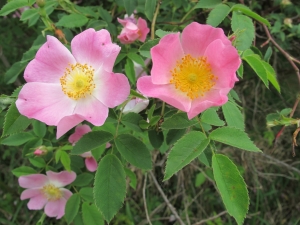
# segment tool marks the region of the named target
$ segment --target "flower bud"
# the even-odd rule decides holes
[[[292,19],[290,18],[285,18],[284,20],[284,24],[291,28],[292,28]]]
[[[37,5],[41,8],[43,8],[45,6],[46,2],[45,0],[36,0]]]
[[[37,156],[41,156],[47,154],[47,152],[48,152],[46,147],[45,146],[41,146],[37,148],[33,153],[33,154]]]

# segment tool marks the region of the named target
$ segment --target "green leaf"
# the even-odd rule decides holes
[[[243,78],[244,71],[244,67],[242,62],[239,68],[238,67],[237,73],[239,77]]]
[[[23,71],[27,65],[29,63],[27,62],[21,62],[21,61],[13,64],[6,72],[3,79],[4,83],[9,84],[15,82],[18,77]]]
[[[140,126],[139,125],[139,121],[140,121],[144,118],[141,115],[133,112],[128,112],[130,113],[125,114],[122,118],[121,122],[126,126],[130,128],[135,131],[140,132],[141,132]]]
[[[110,222],[114,216],[121,207],[124,201],[126,193],[126,181],[125,174],[123,166],[120,161],[115,155],[109,154],[102,158],[100,162],[95,176],[94,189],[94,197],[95,203],[98,208],[101,212],[107,222]]]
[[[127,176],[129,177],[130,181],[130,183],[129,183],[132,188],[135,189],[136,189],[137,182],[137,178],[134,172],[133,172],[129,169],[128,168],[124,168],[126,175]]]
[[[195,119],[189,120],[186,113],[177,113],[166,119],[164,121],[161,126],[162,129],[182,129],[187,128],[194,125],[199,122]]]
[[[108,23],[112,22],[112,17],[109,12],[101,7],[99,7],[99,13],[101,18]]]
[[[149,130],[148,132],[148,136],[151,144],[155,149],[159,149],[163,143],[164,141],[164,137],[163,132],[159,131],[158,133],[156,130]]]
[[[239,225],[242,225],[248,211],[249,205],[249,198],[247,189],[244,181],[238,169],[234,163],[230,159],[224,155],[218,154],[214,154],[212,160],[212,165],[215,181],[220,193],[224,204],[229,214],[234,217],[236,221]]]
[[[44,159],[39,157],[35,158],[29,158],[30,163],[34,166],[38,168],[42,168],[46,167],[46,163]]]
[[[39,121],[35,120],[33,120],[32,125],[33,125],[33,129],[35,134],[36,135],[41,138],[43,138],[45,136],[47,129],[45,124]]]
[[[248,55],[242,58],[250,65],[250,66],[260,78],[262,80],[266,87],[268,87],[269,83],[268,82],[268,76],[264,65],[262,60],[260,59],[258,55],[252,54],[254,55]]]
[[[210,108],[206,110],[201,114],[201,122],[202,122],[215,126],[223,126],[225,124],[223,120],[220,119],[216,111],[218,109],[214,108]]]
[[[69,154],[64,151],[62,151],[60,155],[60,160],[64,167],[67,171],[71,171],[71,162]]]
[[[0,12],[0,16],[5,16],[14,11],[18,9],[26,6],[30,6],[31,4],[27,1],[29,0],[12,0],[14,1],[10,1],[1,8]]]
[[[36,9],[29,9],[25,11],[24,11],[21,16],[20,20],[23,21],[30,19],[33,17],[39,16],[39,11]]]
[[[10,136],[6,138],[1,141],[1,144],[11,146],[18,146],[23,144],[35,138],[32,134],[28,133],[19,133],[11,135]]]
[[[129,16],[132,14],[137,4],[137,1],[135,0],[123,0],[124,5],[126,12],[128,15]]]
[[[65,214],[64,216],[68,224],[70,224],[74,219],[78,213],[80,206],[80,197],[78,193],[76,193],[72,195],[68,200],[65,207]]]
[[[172,145],[185,134],[186,130],[187,129],[172,129],[170,130],[169,130],[166,137],[166,142],[168,146]]]
[[[267,75],[267,77],[270,82],[280,94],[281,91],[280,86],[277,79],[275,70],[274,69],[270,64],[264,61],[261,61],[266,71]]]
[[[264,58],[264,62],[265,61],[268,63],[273,53],[272,47],[269,46],[266,52],[265,53],[263,60]]]
[[[213,8],[218,5],[222,3],[222,0],[201,0],[195,5],[195,9],[200,8]]]
[[[139,168],[144,169],[151,169],[152,167],[151,155],[145,144],[140,140],[129,134],[120,134],[115,140],[116,146],[118,150],[125,159],[126,160],[133,165]]]
[[[170,34],[174,34],[174,32],[161,30],[162,29],[159,29],[155,31],[155,34],[160,38],[161,38],[166,35]]]
[[[215,141],[219,142],[248,151],[261,152],[261,150],[257,148],[249,138],[245,132],[236,128],[232,127],[222,127],[215,130],[210,133],[209,138]]]
[[[151,40],[145,43],[140,47],[139,51],[141,55],[147,58],[151,58],[150,51],[150,49],[154,46],[158,44],[160,39],[153,39],[155,40]]]
[[[212,153],[211,149],[207,148],[199,155],[198,159],[201,160],[199,161],[208,167],[211,167],[212,157]]]
[[[80,189],[79,193],[82,199],[83,199],[91,203],[94,203],[93,194],[93,188],[91,187],[84,187]]]
[[[87,28],[93,28],[97,31],[101,29],[106,28],[108,26],[107,22],[106,22],[102,20],[90,20],[88,24],[87,23]]]
[[[157,2],[157,0],[146,0],[145,3],[145,13],[146,17],[150,20],[149,21],[153,22],[152,21],[155,9]]]
[[[85,25],[88,21],[88,18],[83,15],[77,14],[69,14],[71,15],[66,15],[61,18],[56,24],[56,26],[62,26],[68,28],[81,27]]]
[[[236,33],[236,37],[235,41],[237,49],[241,51],[243,51],[247,49],[251,46],[255,36],[255,31],[254,26],[252,21],[249,17],[242,15],[240,15],[235,12],[233,12],[233,14],[231,24],[232,30]]]
[[[206,180],[206,176],[202,173],[198,173],[196,176],[195,185],[195,187],[200,187]]]
[[[202,132],[195,131],[191,131],[191,132],[187,134],[177,141],[171,150],[168,156],[168,158],[166,164],[166,168],[165,172],[164,181],[169,179],[170,177],[181,169],[188,164],[194,159],[201,154],[206,147],[208,145],[209,141]]]
[[[94,177],[94,175],[90,173],[83,173],[79,175],[78,175],[75,180],[72,184],[73,185],[78,187],[82,187],[90,185],[90,184],[92,181]]]
[[[32,174],[37,174],[37,171],[30,167],[26,166],[22,166],[17,168],[16,168],[12,170],[12,173],[17,177],[24,176]]]
[[[268,27],[272,27],[271,26],[268,20],[267,20],[256,13],[254,12],[246,6],[241,4],[236,4],[230,9],[233,11],[239,11],[248,16],[251,17],[256,20],[268,26]]]
[[[131,84],[135,84],[136,82],[136,77],[134,67],[133,61],[131,59],[127,58],[126,60],[125,69],[125,73],[131,83]]]
[[[143,99],[147,99],[147,98],[136,91],[131,89],[130,92],[130,96],[131,96]]]
[[[128,56],[127,54],[128,58],[129,58],[133,61],[139,64],[140,65],[145,66],[144,60],[143,60],[141,56],[135,53],[131,52],[129,54],[128,52]]]
[[[231,10],[229,6],[225,4],[218,4],[209,14],[206,23],[212,26],[217,27],[226,17],[230,12]]]
[[[231,127],[235,127],[241,130],[245,130],[244,117],[242,113],[235,103],[234,105],[233,103],[229,101],[221,107],[226,121],[227,125]]]
[[[90,151],[104,144],[105,144],[113,139],[113,135],[111,133],[104,131],[94,131],[86,134],[76,143],[74,147],[71,151],[72,154],[82,154],[82,153]]]
[[[16,133],[24,130],[29,126],[32,121],[26,117],[20,114],[17,108],[15,103],[12,103],[5,116],[4,126],[3,128],[3,132],[2,136],[4,136]]]
[[[82,214],[84,225],[104,225],[104,221],[102,216],[100,212],[99,212],[97,208],[94,204],[90,205],[86,202],[85,201],[82,205]]]

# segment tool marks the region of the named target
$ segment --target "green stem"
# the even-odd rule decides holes
[[[154,14],[151,26],[151,40],[153,40],[155,36],[155,25],[157,16],[159,12],[160,4],[161,4],[159,0],[156,7],[156,10]]]

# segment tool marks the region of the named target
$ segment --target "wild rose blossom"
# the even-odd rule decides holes
[[[241,61],[237,51],[225,35],[222,29],[213,27],[209,25],[204,25],[194,22],[184,28],[180,38],[180,33],[169,34],[163,37],[158,44],[151,49],[151,53],[153,64],[151,72],[151,76],[144,76],[138,79],[137,83],[137,87],[140,92],[146,96],[158,98],[175,107],[183,111],[187,112],[188,118],[191,119],[208,108],[214,106],[221,106],[228,101],[227,93],[233,88],[235,82],[237,81],[236,72],[240,65]]]
[[[49,217],[56,217],[56,219],[60,219],[65,213],[65,206],[67,201],[73,193],[67,189],[63,188],[65,186],[73,182],[76,178],[76,174],[72,171],[71,172],[65,171],[58,173],[50,171],[45,172],[48,175],[39,174],[35,174],[23,176],[19,177],[18,181],[20,186],[27,189],[21,193],[21,200],[30,199],[27,205],[30,210],[41,210],[43,207],[45,214]]]
[[[93,29],[88,29],[74,37],[71,43],[72,55],[69,51],[59,40],[52,36],[47,36],[47,41],[38,51],[35,57],[27,66],[24,73],[24,77],[27,82],[21,90],[16,104],[18,109],[22,115],[42,121],[48,125],[57,126],[57,139],[73,127],[85,120],[97,126],[101,126],[105,121],[108,115],[108,108],[113,108],[125,101],[129,94],[130,90],[129,82],[125,75],[112,72],[114,62],[121,48],[117,45],[112,43],[110,35],[108,31],[103,29],[97,32]]]
[[[139,17],[137,21],[135,20],[133,13],[129,18],[126,14],[124,19],[117,18],[119,23],[123,25],[124,28],[122,30],[118,38],[122,44],[128,44],[132,43],[137,40],[144,42],[146,38],[146,37],[150,30],[147,26],[147,21]]]
[[[68,140],[70,140],[68,141],[74,145],[75,145],[78,140],[85,134],[92,131],[90,127],[87,125],[79,125],[75,128],[75,132],[71,135],[70,136]],[[97,162],[93,156],[92,155],[91,150],[80,155],[81,157],[85,158],[85,164],[88,170],[92,172],[96,171],[98,166]],[[107,148],[111,146],[108,142],[106,145],[106,149]]]

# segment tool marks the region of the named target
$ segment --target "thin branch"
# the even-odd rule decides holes
[[[209,221],[214,220],[223,215],[227,213],[227,211],[224,211],[212,217],[210,217],[206,219],[200,221],[192,225],[198,225],[203,224]]]
[[[288,163],[285,163],[269,155],[265,154],[259,154],[277,163],[278,164],[279,164],[287,168],[288,169],[293,171],[299,174],[300,176],[300,170],[287,164]]]
[[[152,224],[150,220],[147,207],[146,196],[145,192],[147,183],[147,173],[145,173],[144,183],[143,188],[143,198],[145,211],[147,220],[150,225],[152,225]]]
[[[151,40],[153,40],[155,36],[155,25],[157,16],[159,12],[160,4],[161,6],[161,1],[159,0],[157,4],[155,13],[154,14],[151,26]]]
[[[152,172],[151,170],[149,173],[150,174],[155,185],[163,198],[165,202],[180,224],[181,225],[185,225],[184,223],[179,216],[174,206],[171,204],[166,196],[158,183],[153,173]]]
[[[7,59],[3,53],[2,47],[0,45],[0,58],[6,68],[9,68],[10,66],[10,65]]]

